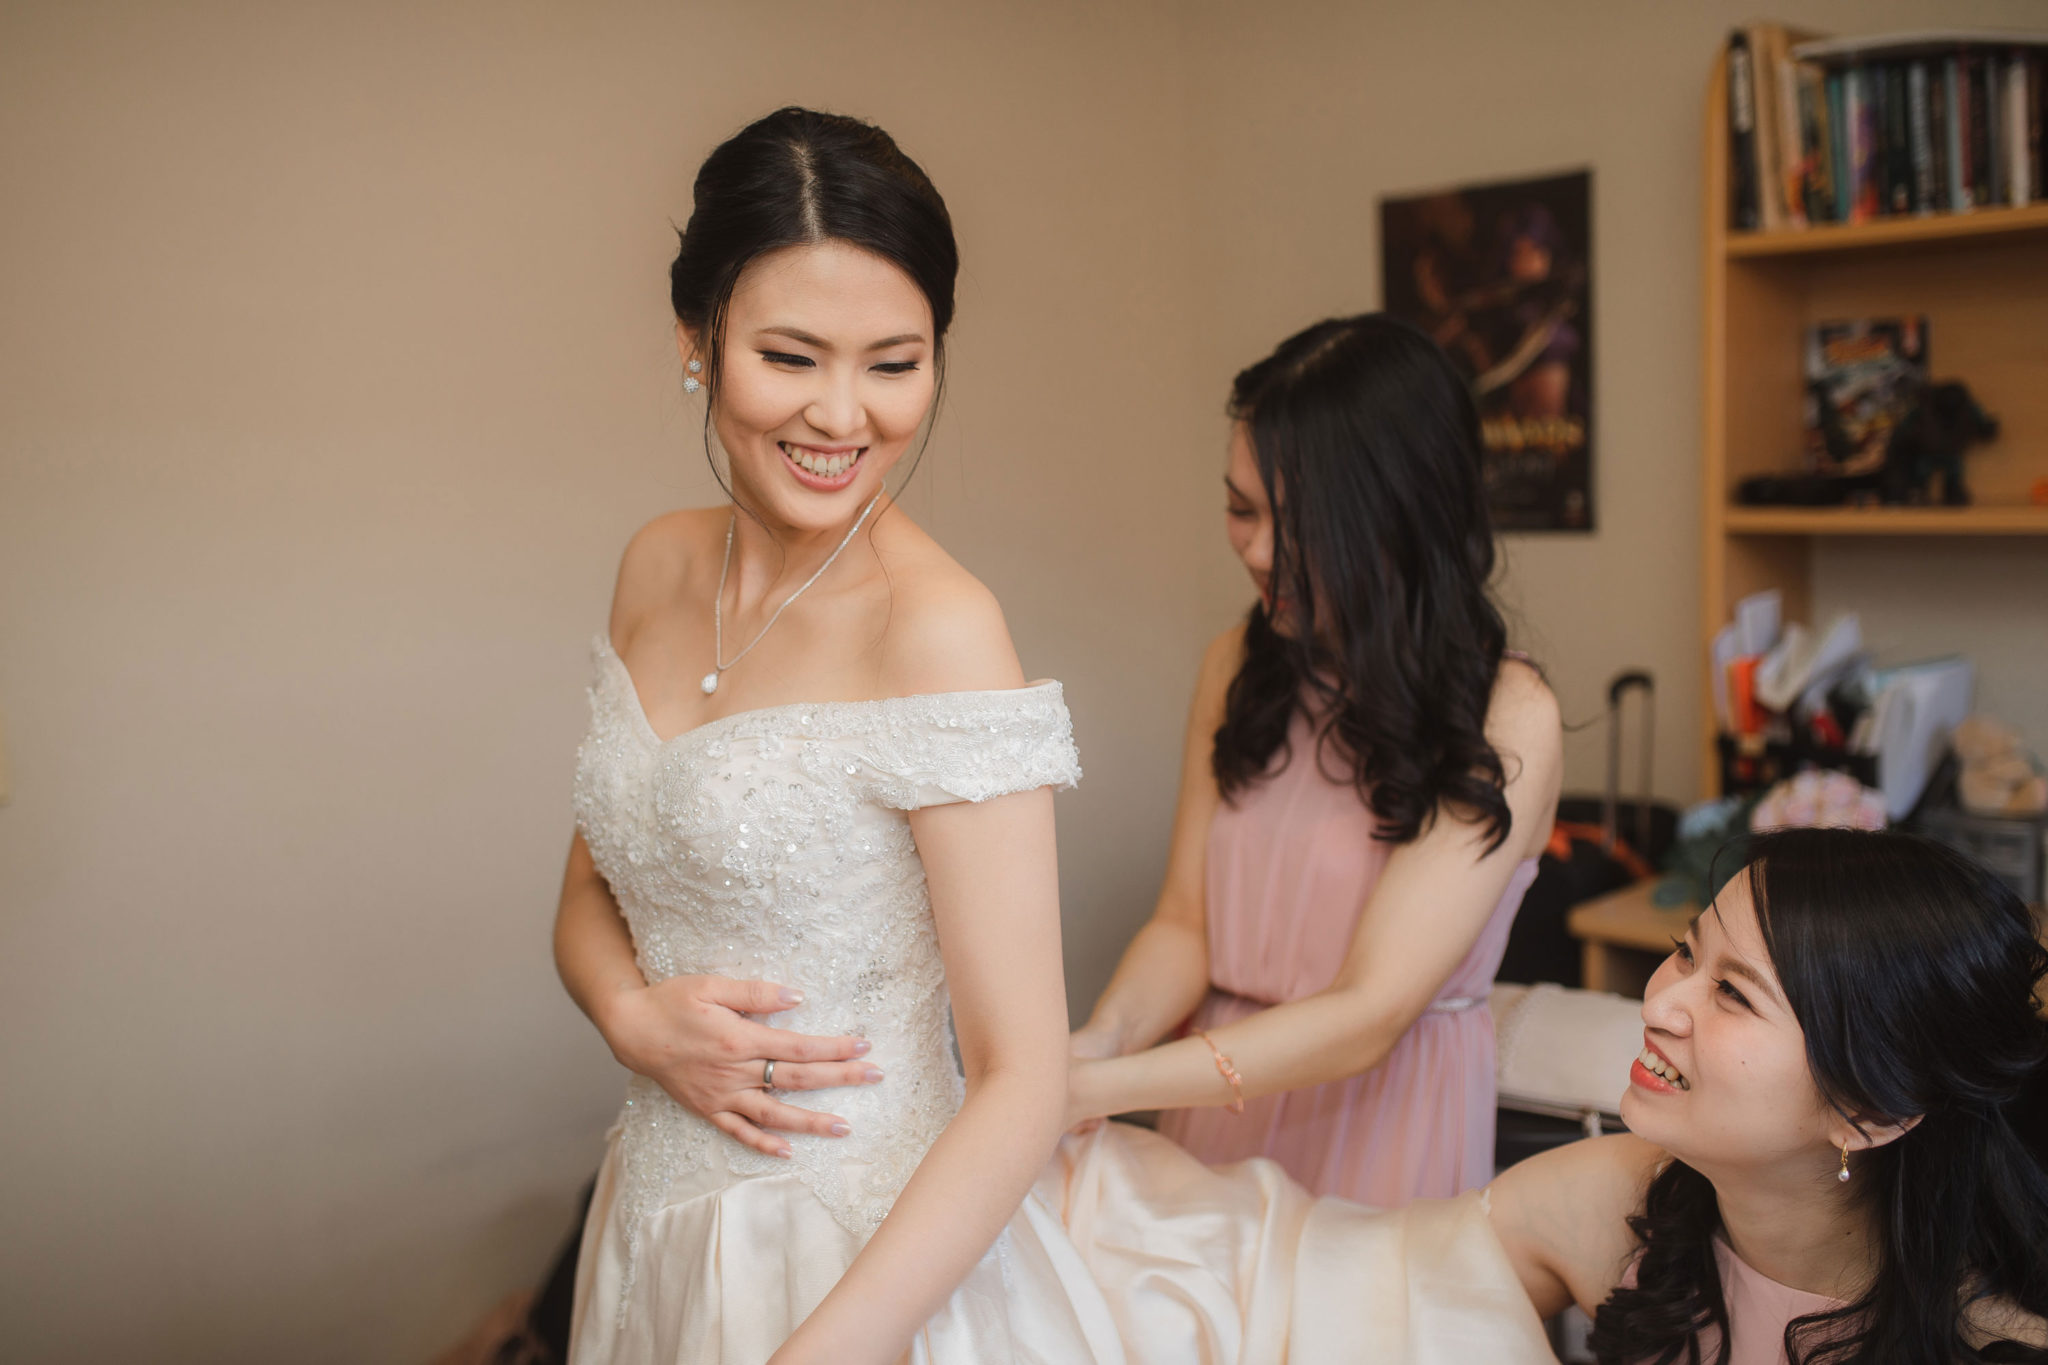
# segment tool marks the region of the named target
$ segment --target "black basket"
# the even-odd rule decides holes
[[[2044,846],[2048,846],[2048,817],[2014,818],[1975,815],[1956,807],[1929,803],[1913,814],[1909,827],[1966,855],[1994,874],[2028,905],[2041,905],[2044,900]]]
[[[1715,740],[1719,762],[1719,789],[1723,796],[1754,795],[1808,768],[1843,771],[1868,787],[1878,787],[1877,756],[1850,752],[1844,748],[1825,746],[1800,738],[1782,741],[1744,742],[1724,732]]]

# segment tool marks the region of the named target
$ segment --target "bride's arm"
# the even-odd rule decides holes
[[[966,1080],[965,1103],[924,1157],[879,1228],[834,1288],[777,1353],[770,1365],[892,1363],[975,1265],[1020,1205],[1058,1141],[1065,1093],[1067,1022],[1062,962],[1052,793],[1042,788],[982,802],[941,805],[913,812],[909,819],[928,884]],[[977,584],[977,600],[918,622],[911,634],[946,656],[904,666],[887,683],[892,693],[1011,687],[1023,681],[999,611]]]
[[[1150,1046],[1191,1013],[1201,1002],[1210,984],[1205,895],[1207,838],[1220,798],[1211,765],[1214,733],[1224,718],[1226,694],[1243,652],[1241,626],[1218,637],[1205,652],[1187,722],[1178,800],[1166,872],[1154,913],[1129,944],[1112,978],[1074,1042],[1076,1055],[1115,1056]]]
[[[1554,700],[1532,670],[1504,669],[1487,730],[1507,769],[1506,798],[1513,820],[1509,839],[1489,854],[1482,828],[1444,808],[1418,838],[1394,850],[1370,894],[1335,982],[1322,992],[1264,1010],[1211,1034],[1216,1048],[1232,1059],[1247,1097],[1307,1087],[1362,1073],[1380,1064],[1440,991],[1485,926],[1520,861],[1540,849],[1554,812],[1561,764],[1561,732]],[[1136,1110],[1217,1105],[1233,1098],[1207,1042],[1189,1037],[1133,1055],[1075,1065],[1070,1086],[1069,1121]]]
[[[1050,1155],[1060,1129],[1066,1077],[1066,1016],[1060,951],[1051,792],[1040,789],[977,805],[947,805],[916,813],[911,821],[929,883],[966,1074],[967,1096],[962,1108],[927,1153],[879,1229],[836,1286],[772,1360],[774,1365],[820,1362],[892,1362],[982,1256],[1017,1209]]]

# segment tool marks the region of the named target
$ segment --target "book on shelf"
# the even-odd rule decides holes
[[[2008,203],[2010,194],[2010,137],[2005,122],[2005,101],[2003,95],[2008,69],[2007,63],[1997,54],[1987,54],[1983,64],[1985,117],[1988,146],[1987,197],[1992,206]]]
[[[1826,221],[1833,208],[1835,197],[1835,163],[1829,148],[1830,109],[1824,73],[1812,64],[1802,64],[1797,71],[1797,92],[1801,138],[1801,155],[1804,209],[1809,222]]]
[[[2008,61],[2006,69],[2006,105],[2002,126],[2006,129],[2009,196],[2013,203],[2028,203],[2039,195],[2036,170],[2039,154],[2038,135],[2030,136],[2030,126],[2038,129],[2039,99],[2030,97],[2038,91],[2039,69],[2033,54],[2015,52]]]
[[[1945,66],[1940,60],[1928,60],[1923,65],[1927,87],[1927,146],[1929,175],[1928,196],[1928,211],[1939,211],[1948,204],[1949,171],[1948,110]]]
[[[2015,135],[2023,149],[2022,160],[2028,171],[2028,194],[2030,201],[2048,196],[2048,160],[2044,160],[2041,131],[2044,114],[2048,114],[2048,88],[2044,88],[2044,81],[2048,81],[2048,51],[2023,53],[2024,75]]]
[[[1970,188],[1970,102],[1965,94],[1962,73],[1962,56],[1942,58],[1942,118],[1948,127],[1948,204],[1953,211],[1970,208],[1974,202]]]
[[[1936,206],[1932,117],[1927,65],[1923,60],[1915,60],[1906,67],[1907,100],[1910,120],[1910,158],[1912,173],[1911,208],[1917,213],[1933,212]]]
[[[1772,41],[1778,25],[1751,25],[1749,32],[1751,102],[1755,117],[1753,144],[1756,162],[1759,228],[1764,231],[1780,231],[1789,226],[1781,162],[1780,123],[1778,113],[1778,82]]]
[[[1877,137],[1877,110],[1870,73],[1858,68],[1848,72],[1850,140],[1849,164],[1850,184],[1848,222],[1865,222],[1879,215],[1880,205],[1877,177],[1874,172]]]
[[[1827,132],[1825,136],[1825,152],[1833,170],[1833,212],[1821,215],[1822,223],[1846,223],[1855,204],[1855,163],[1849,154],[1849,92],[1846,78],[1839,72],[1828,72],[1827,77]]]
[[[2048,32],[1930,30],[1830,40],[1764,22],[1733,30],[1728,41],[1729,192],[1731,228],[1768,231],[2040,202],[2048,198],[2048,138]]]
[[[1962,207],[1982,207],[1990,204],[1990,135],[1986,120],[1987,110],[1984,99],[1986,69],[1984,59],[1966,53],[1962,60],[1963,97],[1969,133],[1966,176],[1969,191]]]
[[[1892,215],[1905,215],[1913,210],[1911,143],[1909,133],[1911,119],[1905,69],[1899,65],[1892,65],[1882,69],[1883,88],[1880,142],[1884,159],[1884,189],[1879,198],[1885,213]]]
[[[1753,230],[1761,226],[1757,180],[1756,128],[1752,59],[1747,34],[1739,28],[1730,36],[1727,67],[1728,79],[1730,202],[1735,226],[1742,230]]]
[[[1810,225],[1806,210],[1805,184],[1812,171],[1806,159],[1799,99],[1800,76],[1789,56],[1789,44],[1784,29],[1773,26],[1771,62],[1776,81],[1773,104],[1779,137],[1778,166],[1788,227],[1803,228]]]

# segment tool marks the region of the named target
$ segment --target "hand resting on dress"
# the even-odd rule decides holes
[[[774,1091],[803,1091],[876,1083],[883,1072],[862,1059],[870,1044],[857,1037],[822,1037],[773,1028],[747,1017],[791,1008],[802,997],[774,983],[687,975],[620,991],[606,1003],[595,1022],[619,1063],[657,1083],[675,1100],[739,1142],[768,1155],[789,1157],[789,1145],[771,1130],[843,1137],[849,1130],[843,1118],[784,1103],[761,1084],[765,1060],[775,1059]]]
[[[658,1083],[674,1100],[746,1146],[770,1156],[788,1157],[788,1143],[767,1129],[831,1136],[842,1118],[779,1102],[762,1083],[765,1061],[775,1059],[774,1090],[812,1090],[877,1082],[882,1072],[859,1060],[868,1044],[856,1037],[820,1037],[771,1028],[745,1016],[786,1010],[801,1002],[801,993],[776,983],[689,974],[648,985],[638,966],[629,930],[580,830],[572,837],[554,935],[555,957],[563,982],[623,1066]]]

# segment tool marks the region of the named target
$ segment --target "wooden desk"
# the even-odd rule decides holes
[[[1575,906],[1567,918],[1567,930],[1582,943],[1583,987],[1639,998],[1659,962],[1672,951],[1672,939],[1682,937],[1697,908],[1689,903],[1668,910],[1652,905],[1651,894],[1658,881],[1652,878]]]
[[[1654,905],[1650,899],[1658,879],[1647,880],[1583,903],[1568,913],[1567,930],[1582,943],[1583,986],[1587,989],[1608,991],[1638,998],[1657,966],[1672,950],[1672,939],[1682,937],[1697,908],[1689,903],[1668,910]],[[2038,931],[2048,944],[2048,912],[2034,906]],[[2048,993],[2044,993],[2043,1013],[2048,1016]]]

